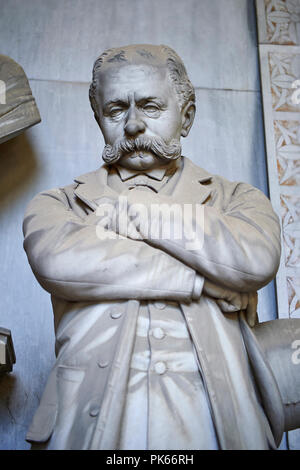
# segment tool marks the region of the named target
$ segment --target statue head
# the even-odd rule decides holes
[[[175,51],[166,46],[140,45],[130,45],[105,51],[95,62],[93,70],[93,77],[89,93],[91,105],[96,119],[101,129],[106,143],[103,153],[103,158],[106,163],[116,163],[130,168],[143,169],[163,165],[181,156],[180,138],[187,136],[194,120],[195,110],[195,95],[194,88],[189,79],[183,63]]]

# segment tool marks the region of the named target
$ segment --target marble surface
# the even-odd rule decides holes
[[[197,163],[212,172],[224,175],[230,179],[246,181],[267,192],[262,116],[258,76],[253,0],[154,0],[150,2],[143,0],[25,0],[0,0],[0,36],[1,52],[9,55],[21,63],[30,79],[30,84],[41,114],[42,122],[22,135],[0,146],[0,255],[2,270],[0,285],[0,325],[12,330],[17,359],[13,373],[0,379],[0,449],[25,449],[30,446],[24,441],[26,430],[36,408],[54,358],[54,337],[50,298],[37,283],[29,267],[22,246],[23,240],[21,228],[24,210],[29,201],[38,191],[70,183],[74,177],[97,168],[101,163],[103,141],[91,111],[88,99],[88,88],[93,60],[106,47],[137,42],[166,43],[175,48],[182,57],[197,89],[197,116],[191,135],[183,142],[184,153]],[[274,288],[271,284],[260,292],[259,315],[262,321],[276,317]]]
[[[280,218],[282,233],[282,253],[280,266],[276,278],[278,313],[279,318],[300,318],[300,292],[299,288],[300,268],[300,245],[299,240],[300,202],[299,194],[300,184],[299,172],[300,162],[300,104],[297,98],[299,94],[300,60],[300,0],[256,0],[258,20],[258,26],[260,69],[262,86],[262,97],[264,112],[264,120],[268,174],[271,201]],[[288,433],[288,443],[291,450],[300,449],[300,428]]]
[[[238,180],[247,182],[267,193],[266,167],[264,159],[264,135],[262,121],[262,114],[260,94],[253,92],[244,92],[205,90],[197,90],[196,97],[197,112],[194,125],[188,138],[183,140],[183,149],[185,154],[190,155],[194,161],[212,173],[219,174],[231,180]]]
[[[84,0],[83,0],[0,0],[1,21],[0,38],[2,53],[7,54],[22,64],[29,78],[74,81],[91,81],[91,66],[96,57],[106,48],[126,44],[143,43],[166,44],[174,48],[184,60],[194,85],[198,87],[220,88],[246,90],[259,89],[259,76],[256,46],[256,30],[253,0]]]

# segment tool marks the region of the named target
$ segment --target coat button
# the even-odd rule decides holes
[[[104,360],[99,360],[97,363],[100,368],[106,368],[109,364],[109,362]]]
[[[165,373],[167,369],[166,364],[163,362],[160,361],[155,364],[154,369],[157,374],[161,375]]]
[[[112,319],[117,319],[121,317],[122,316],[122,312],[111,312],[111,313],[110,315]]]
[[[155,339],[163,339],[165,337],[165,333],[163,329],[159,327],[152,329],[152,334]]]
[[[156,301],[155,303],[154,301],[154,305],[157,309],[161,310],[165,308],[166,308],[166,304],[163,302]]]
[[[110,317],[113,319],[117,319],[121,317],[123,313],[120,309],[121,308],[111,308],[109,311]]]
[[[92,405],[92,407],[90,409],[89,414],[91,417],[95,417],[98,416],[100,410],[98,406],[96,405]]]

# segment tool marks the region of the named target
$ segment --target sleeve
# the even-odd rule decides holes
[[[152,195],[146,204],[158,203],[165,207],[169,204],[169,211],[166,218],[166,212],[160,212],[159,217],[151,218],[151,224],[155,226],[162,222],[160,233],[166,235],[156,237],[147,223],[147,235],[143,234],[143,223],[141,227],[141,235],[152,245],[170,254],[195,270],[204,277],[224,287],[241,292],[255,291],[268,283],[275,275],[279,265],[281,249],[280,228],[278,217],[274,212],[268,198],[259,190],[245,183],[228,183],[227,191],[231,191],[226,206],[223,211],[211,206],[198,204],[198,207],[193,207],[193,211],[186,214],[184,205],[178,216],[170,217],[171,208],[177,205],[174,199],[167,197],[163,200],[155,200]],[[167,224],[172,225],[168,231]]]
[[[34,274],[43,288],[53,295],[73,301],[79,300],[124,299],[166,299],[182,301],[190,301],[195,293],[196,274],[194,270],[175,258],[141,241],[132,240],[119,236],[112,232],[107,233],[105,237],[100,236],[96,229],[98,219],[94,213],[82,219],[75,215],[69,206],[67,199],[63,191],[58,188],[38,194],[30,203],[25,214],[23,226],[25,251]]]

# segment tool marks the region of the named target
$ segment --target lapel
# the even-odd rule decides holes
[[[75,182],[79,183],[78,187],[74,190],[75,195],[80,199],[93,210],[96,210],[100,200],[108,200],[115,199],[119,196],[115,191],[108,186],[107,181],[108,173],[108,169],[107,165],[102,165],[98,170],[84,174],[74,179]]]
[[[194,164],[191,160],[186,157],[182,157],[183,161],[183,168],[179,180],[176,185],[172,194],[173,198],[184,203],[205,203],[212,191],[210,187],[205,185],[204,183],[208,183],[213,177],[205,170]]]
[[[194,164],[191,160],[186,157],[182,157],[183,161],[183,168],[179,179],[171,195],[172,198],[185,203],[205,203],[211,193],[211,189],[204,184],[210,181],[212,177],[208,172]],[[94,211],[99,204],[100,200],[114,200],[118,198],[118,193],[109,187],[107,183],[108,173],[108,166],[104,164],[98,170],[84,174],[74,179],[79,184],[74,193],[80,199]]]

